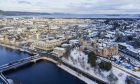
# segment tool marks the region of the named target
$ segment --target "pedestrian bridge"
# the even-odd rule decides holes
[[[33,56],[25,58],[15,61],[8,63],[4,65],[0,66],[0,72],[2,72],[12,69],[16,68],[29,63],[31,62],[35,62],[43,58],[40,56],[36,56],[38,55],[34,56]]]
[[[10,84],[7,79],[2,73],[3,72],[9,70],[14,69],[29,63],[31,62],[35,62],[42,59],[42,57],[37,55],[33,56],[32,56],[25,58],[15,61],[5,64],[1,66],[0,67],[0,78],[4,84]]]
[[[1,71],[0,76],[1,79],[4,84],[10,84],[6,77],[2,74],[2,73]]]

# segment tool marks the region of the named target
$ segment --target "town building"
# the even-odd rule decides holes
[[[93,47],[93,51],[96,55],[106,57],[116,55],[118,54],[118,45],[116,43],[110,42],[106,42],[103,40],[95,40],[92,45]]]
[[[64,55],[66,51],[65,48],[57,47],[56,46],[53,50],[53,52],[56,56],[60,57]]]

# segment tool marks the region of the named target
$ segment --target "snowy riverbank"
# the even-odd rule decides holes
[[[64,65],[59,65],[57,66],[64,70],[76,77],[88,84],[98,84],[96,82],[91,80],[84,76],[80,74],[75,71]]]

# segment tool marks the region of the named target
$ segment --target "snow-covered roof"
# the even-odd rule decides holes
[[[71,44],[65,44],[67,43],[60,45],[63,47],[71,46]]]
[[[140,53],[140,50],[138,49],[136,49],[132,46],[128,44],[124,43],[117,43],[124,46],[129,50],[135,53]]]
[[[79,43],[79,40],[71,40],[68,42],[73,43]]]
[[[65,49],[66,48],[57,47],[53,48],[56,50],[60,50],[64,51]]]

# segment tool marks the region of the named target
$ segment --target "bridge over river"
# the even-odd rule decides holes
[[[3,83],[6,84],[12,84],[10,83],[9,83],[5,76],[1,73],[5,71],[6,71],[17,68],[24,65],[29,63],[39,61],[37,60],[45,59],[43,57],[36,55],[37,56],[32,56],[25,58],[15,61],[5,64],[1,66],[0,67],[0,77]],[[47,59],[47,58],[46,57],[46,59]]]
[[[1,73],[9,70],[15,69],[19,67],[29,63],[34,62],[41,60],[48,60],[54,63],[60,64],[56,61],[52,59],[54,59],[54,56],[53,58],[51,57],[50,59],[50,57],[35,55],[36,56],[32,56],[25,58],[15,61],[5,64],[1,66],[0,67],[0,71]],[[106,84],[107,83],[97,78],[93,77],[88,74],[87,75],[84,71],[83,73],[82,71],[75,68],[63,62],[61,63],[68,67],[74,70],[78,71],[83,75],[88,78],[97,82],[98,83],[102,84]],[[12,84],[10,83],[9,83],[7,79],[6,80],[6,76],[5,78],[3,74],[0,74],[0,78],[3,80],[4,84]]]

